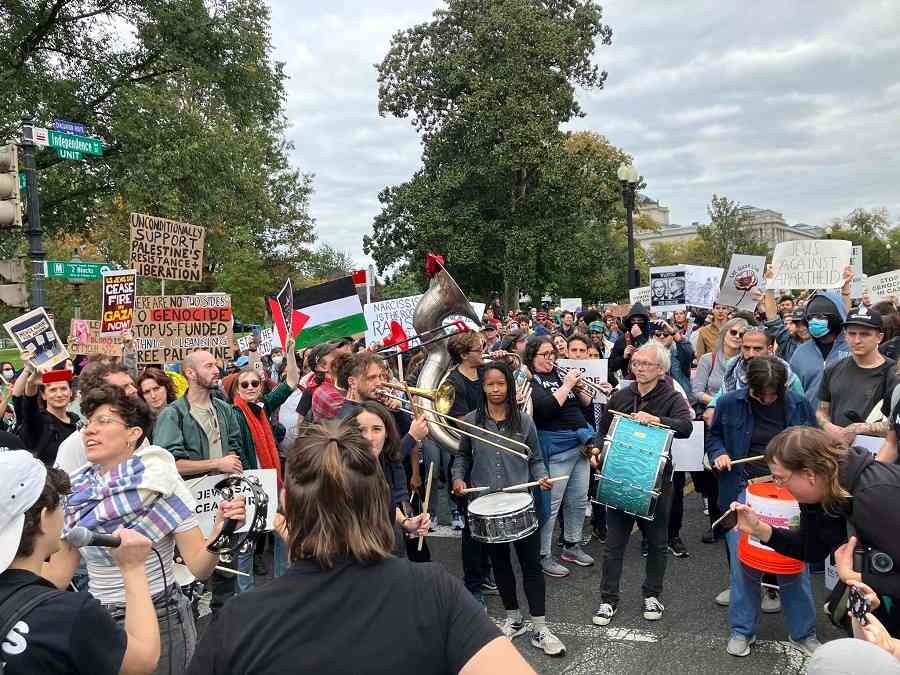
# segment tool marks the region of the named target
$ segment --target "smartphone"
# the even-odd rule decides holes
[[[860,591],[856,586],[850,586],[848,594],[848,607],[852,616],[862,625],[867,625],[867,620],[866,616],[871,610],[869,601]]]
[[[718,537],[724,537],[726,533],[737,526],[737,512],[733,510],[729,509],[711,525],[714,535]]]

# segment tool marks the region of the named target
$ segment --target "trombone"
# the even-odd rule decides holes
[[[470,332],[470,328],[461,320],[454,320],[448,324],[408,337],[387,344],[375,350],[375,353],[380,353],[387,350],[406,351],[410,351],[422,348],[428,345],[451,337],[461,333]],[[422,341],[417,345],[412,346],[405,348],[401,348],[400,345],[405,344],[417,339],[421,340],[424,336],[438,332],[442,333],[435,337]],[[447,330],[455,327],[454,331]]]
[[[599,397],[605,397],[608,395],[598,385],[585,379],[580,379],[577,386],[582,386],[588,390],[594,400]],[[555,367],[562,378],[566,376],[569,371],[574,369],[571,367],[555,365]]]

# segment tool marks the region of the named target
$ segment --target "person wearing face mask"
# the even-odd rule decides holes
[[[650,337],[649,328],[650,317],[649,311],[639,302],[634,304],[623,322],[623,333],[616,341],[610,353],[608,367],[610,374],[621,373],[626,376],[630,371],[630,360],[635,351],[648,342]]]

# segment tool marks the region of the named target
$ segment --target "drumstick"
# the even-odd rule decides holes
[[[632,414],[628,414],[613,410],[608,410],[611,414],[629,418],[637,422]],[[667,429],[667,430],[671,428],[667,426],[662,424],[646,422],[640,422],[641,424],[645,424],[649,426],[654,426],[660,428]]]
[[[763,460],[765,459],[765,455],[759,455],[731,461],[731,465],[734,465],[751,462]]]
[[[520,489],[533,487],[539,485],[540,481],[534,481],[510,486],[502,489],[502,492],[511,492]],[[558,476],[560,477],[549,478],[548,480],[552,483],[569,478],[569,475]]]
[[[429,470],[427,478],[425,495],[423,503],[423,511],[427,509],[430,502],[430,496],[432,484],[434,464],[433,461],[429,463]],[[424,535],[420,535],[418,539],[418,545],[417,550],[421,552],[424,540]]]
[[[215,569],[225,573],[243,576],[247,577],[251,577],[253,575],[233,569],[221,566],[215,566],[214,570]]]
[[[466,494],[474,492],[479,492],[486,491],[490,489],[490,487],[486,486],[484,487],[475,487],[469,488],[462,490],[460,494]]]

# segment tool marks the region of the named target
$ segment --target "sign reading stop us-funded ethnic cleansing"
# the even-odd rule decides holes
[[[139,276],[180,281],[202,282],[205,227],[184,223],[133,212],[130,216],[130,264],[136,271]]]
[[[227,358],[231,355],[233,344],[233,319],[230,296],[223,294],[190,296],[136,296],[133,329],[138,364],[162,364],[180,361],[190,352],[199,349],[209,351],[217,357]]]
[[[775,278],[767,283],[767,287],[773,289],[829,289],[840,288],[843,284],[843,271],[851,262],[852,242],[844,240],[797,240],[777,244],[773,256],[772,264],[776,274]]]
[[[115,270],[103,272],[102,297],[102,314],[100,336],[105,337],[118,334],[131,328],[134,309],[136,286],[136,274],[134,270]]]

